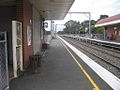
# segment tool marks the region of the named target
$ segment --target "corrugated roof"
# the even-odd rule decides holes
[[[120,21],[120,14],[117,15],[113,16],[103,19],[99,20],[96,24],[96,26],[107,26],[108,25],[120,23],[119,19]]]

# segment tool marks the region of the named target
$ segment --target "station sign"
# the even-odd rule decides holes
[[[44,28],[48,28],[48,22],[44,22]]]

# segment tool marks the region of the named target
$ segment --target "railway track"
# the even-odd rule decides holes
[[[77,41],[75,42],[77,42],[84,46],[85,46],[92,49],[100,52],[106,54],[104,55],[108,55],[114,58],[116,58],[120,63],[120,53],[119,55],[120,52],[113,50],[100,46],[94,45],[92,43],[92,45],[88,43],[87,42],[87,46],[86,43],[81,42],[81,43]]]
[[[81,42],[81,43],[79,42],[80,44],[88,46],[89,45],[89,47],[95,49],[97,48],[97,50],[101,52],[114,57],[120,59],[120,56],[119,55],[120,55],[120,51],[117,50],[115,50],[111,48],[103,47],[103,46],[99,46],[95,44],[90,44],[90,43],[87,43],[87,45],[86,44],[85,42]],[[103,50],[106,50],[106,51],[103,51]],[[100,49],[103,49],[103,50]],[[108,51],[106,52],[106,51]],[[76,40],[77,41],[77,40]],[[95,48],[96,47],[96,48]],[[108,53],[109,52],[109,53]]]
[[[71,44],[75,46],[77,48],[81,50],[85,53],[89,53],[87,54],[91,55],[96,58],[100,60],[108,65],[110,65],[110,66],[109,70],[111,67],[116,69],[119,79],[120,77],[120,65],[118,64],[116,64],[118,60],[119,63],[120,61],[120,57],[115,55],[109,54],[111,53],[104,52],[101,50],[97,48],[95,47],[97,46],[93,46],[87,45],[87,44],[82,42],[82,43],[79,41],[73,39],[62,37],[63,38]],[[115,59],[116,58],[116,62],[113,61],[115,60],[110,61],[112,60],[104,59],[106,58],[102,57],[98,54],[97,54],[98,52],[103,53],[101,54],[106,55],[107,58],[113,57]],[[115,51],[110,50],[111,52],[116,53]],[[92,51],[90,50],[94,51],[94,53],[89,51]],[[115,72],[113,71],[112,71],[113,73]],[[95,53],[96,51],[97,53]],[[99,47],[100,49],[100,46]],[[116,72],[115,73],[116,75]]]

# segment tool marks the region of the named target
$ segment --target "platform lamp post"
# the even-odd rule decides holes
[[[57,34],[57,26],[60,25],[58,26],[63,26],[65,24],[55,24],[55,34]]]
[[[55,24],[55,36],[57,33],[57,25],[59,24]]]
[[[89,35],[91,35],[91,13],[89,11]]]
[[[54,22],[55,21],[51,20],[51,35],[53,39],[54,37]]]

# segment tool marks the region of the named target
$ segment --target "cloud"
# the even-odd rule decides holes
[[[73,11],[81,12],[87,12],[85,11],[91,12],[92,16],[92,19],[96,19],[95,20],[99,19],[99,16],[105,14],[110,16],[120,13],[116,10],[117,8],[119,12],[120,6],[119,8],[120,4],[120,1],[118,0],[76,0],[72,6],[70,10],[71,11],[75,12]]]

